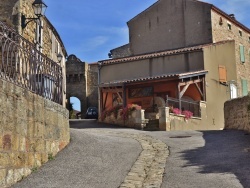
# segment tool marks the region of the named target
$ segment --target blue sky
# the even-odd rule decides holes
[[[96,62],[99,60],[108,59],[108,52],[112,49],[128,43],[128,34],[127,21],[128,21],[139,13],[144,10],[157,1],[157,0],[90,0],[43,0],[48,6],[45,14],[57,30],[61,37],[68,53],[67,55],[74,54],[83,61],[89,63]],[[208,0],[204,2],[211,3],[229,14],[235,14],[237,20],[241,22],[248,27],[250,27],[249,13],[250,7],[250,0]],[[73,101],[75,110],[80,110],[78,101]]]

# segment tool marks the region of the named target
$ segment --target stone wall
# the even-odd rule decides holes
[[[241,28],[233,22],[227,18],[221,15],[214,11],[213,10],[211,15],[212,23],[213,42],[217,42],[225,40],[235,40],[235,60],[237,71],[236,69],[237,76],[237,80],[238,95],[242,97],[242,86],[241,79],[244,79],[248,81],[248,91],[250,91],[250,77],[248,76],[250,73],[250,58],[249,54],[250,50],[250,43],[249,41],[250,33]],[[245,63],[242,63],[240,59],[240,45],[243,45],[245,48]],[[228,28],[228,24],[231,24],[231,30],[229,29]],[[242,31],[242,35],[241,37],[239,33],[240,29]],[[237,16],[236,14],[236,18],[237,20]]]
[[[87,73],[87,106],[90,107],[97,107],[98,109],[98,65],[96,64],[89,64],[89,67]]]
[[[85,116],[86,111],[88,107],[98,107],[98,63],[88,64],[85,62],[83,62],[74,55],[73,54],[68,57],[66,64],[66,73],[67,79],[66,88],[67,86],[66,92],[68,103],[68,105],[70,101],[70,97],[75,97],[79,99],[81,103],[81,113],[82,117],[80,118],[84,118]]]
[[[165,107],[159,108],[159,129],[162,131],[180,131],[199,130],[217,130],[218,128],[214,129],[214,122],[208,122],[207,111],[206,102],[202,101],[201,103],[200,101],[200,107],[201,117],[191,117],[190,119],[186,119],[184,115],[177,115],[169,112],[169,107]],[[223,124],[219,129],[223,129],[224,128]]]
[[[103,122],[106,123],[111,124],[128,127],[132,128],[141,129],[145,128],[147,122],[148,124],[148,120],[146,119],[145,118],[144,111],[146,110],[135,110],[130,113],[129,114],[127,118],[125,120],[121,114],[122,109],[120,109],[117,114],[116,116],[115,113],[108,114],[104,117],[102,113],[100,120],[99,118],[99,122]]]
[[[68,144],[70,139],[69,130],[68,111],[58,104],[54,103],[6,81],[0,80],[0,187],[10,186],[29,174],[40,166],[54,156]]]
[[[127,57],[132,55],[130,50],[130,46],[131,45],[127,44],[125,45],[124,45],[120,47],[110,50],[110,52],[112,56],[112,58],[120,58]]]
[[[250,95],[240,98],[238,98],[225,102],[224,108],[225,124],[225,129],[233,129],[242,130],[250,132]]]

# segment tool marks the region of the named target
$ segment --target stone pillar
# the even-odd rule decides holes
[[[160,107],[158,108],[159,110],[159,129],[162,131],[169,131],[171,130],[170,123],[169,108],[170,107]]]
[[[135,123],[137,127],[138,128],[144,129],[142,128],[146,127],[146,123],[148,123],[148,120],[145,119],[145,115],[144,114],[145,110],[141,110],[143,109],[139,110],[136,110],[135,121]]]

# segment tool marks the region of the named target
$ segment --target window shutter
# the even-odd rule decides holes
[[[240,45],[240,59],[243,64],[245,61],[244,47],[243,45]]]
[[[227,81],[227,74],[226,67],[222,65],[219,65],[219,82],[226,83]]]
[[[248,84],[247,80],[243,80],[242,78],[242,96],[244,96],[248,95]]]

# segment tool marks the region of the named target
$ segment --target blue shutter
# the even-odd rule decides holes
[[[243,45],[240,45],[240,59],[243,64],[245,61],[244,47]]]
[[[247,80],[243,80],[242,78],[242,96],[244,96],[248,95],[248,84]]]

